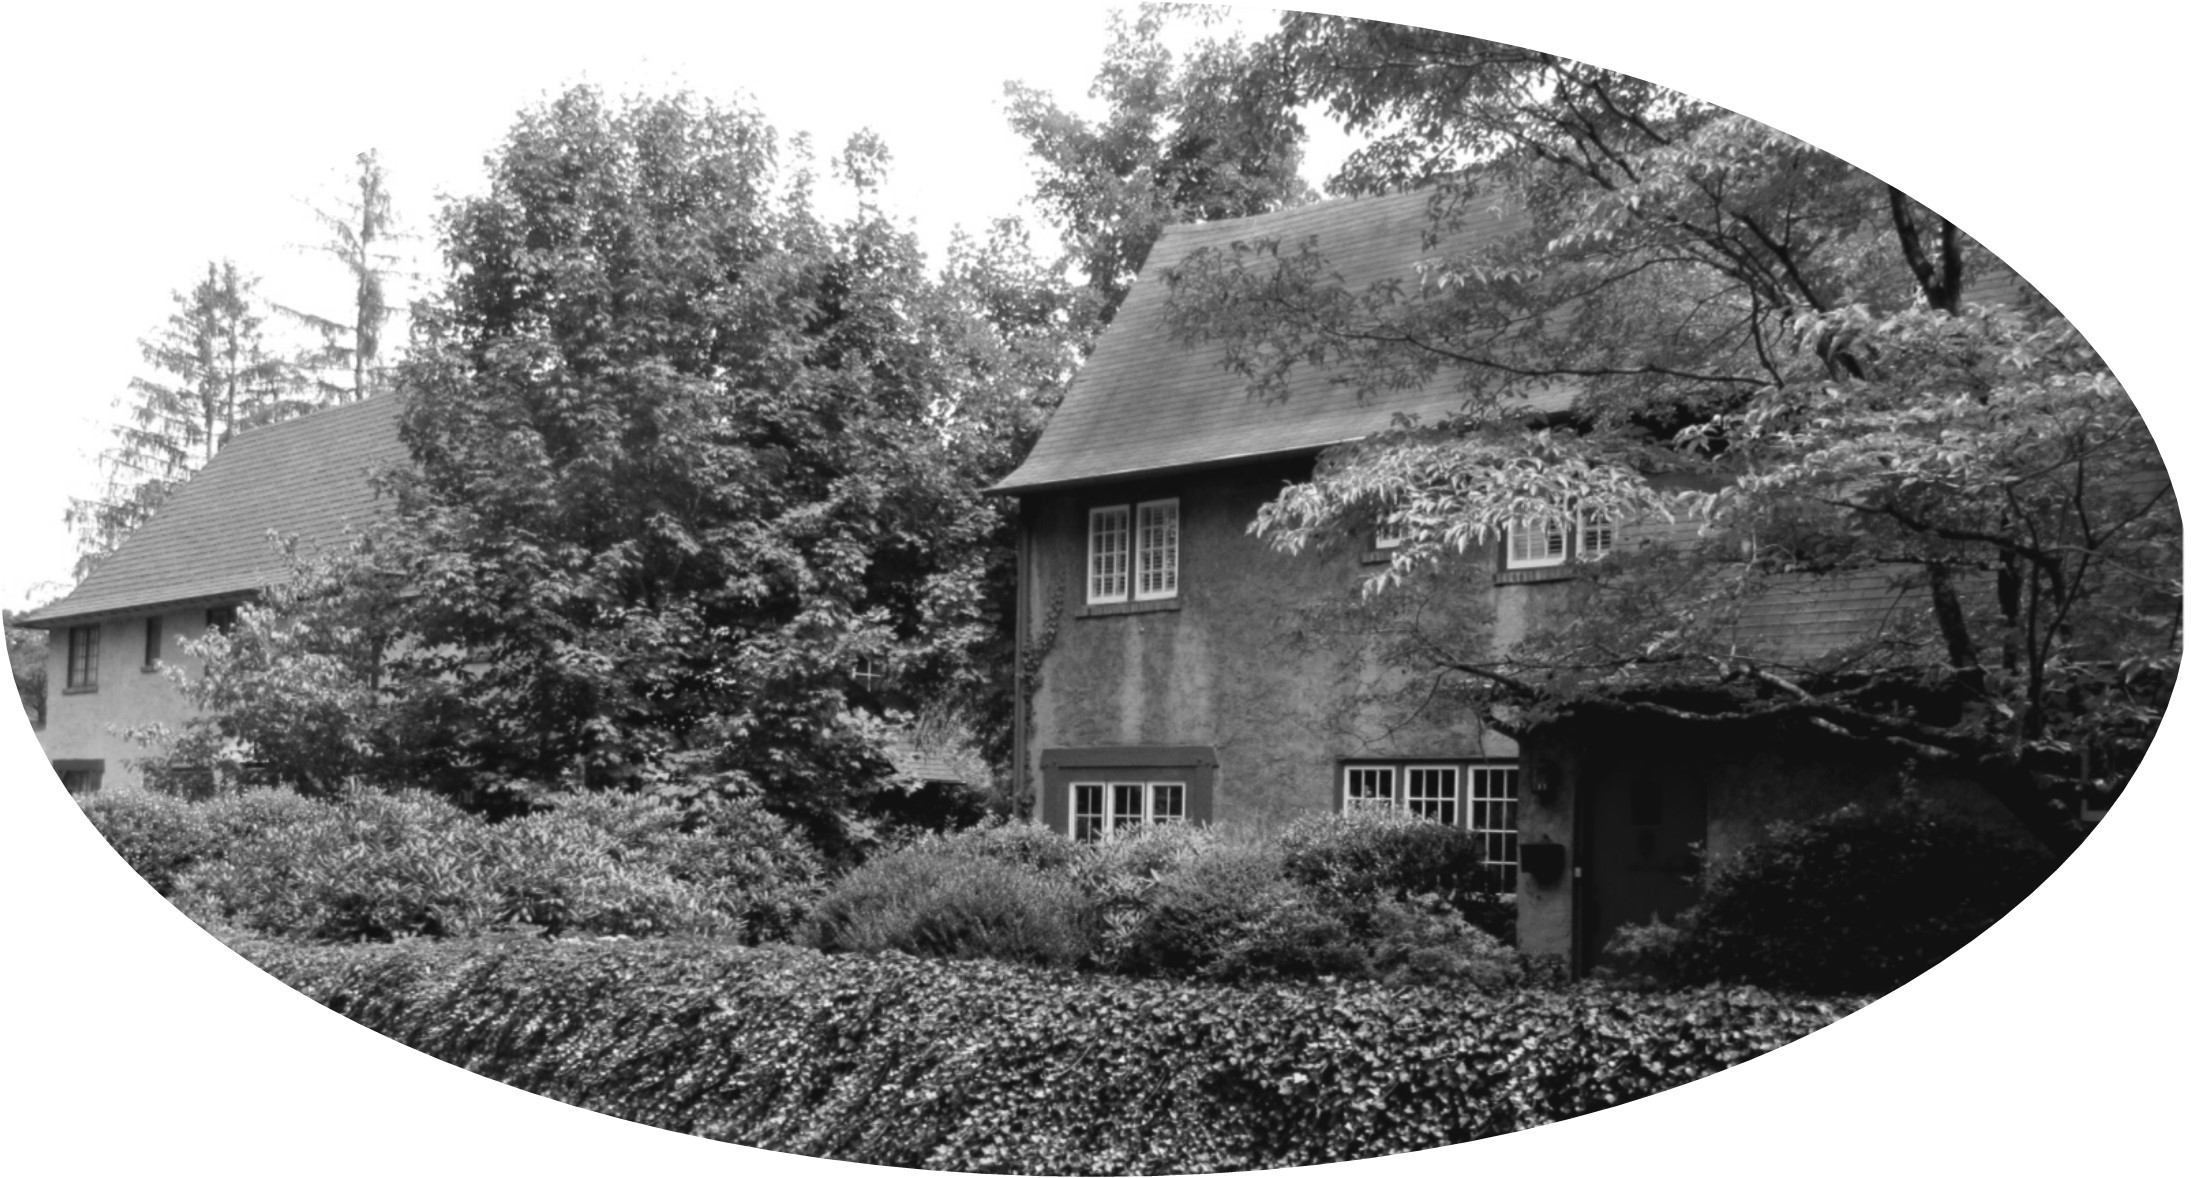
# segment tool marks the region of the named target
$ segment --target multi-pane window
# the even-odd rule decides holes
[[[237,621],[237,607],[233,605],[209,607],[206,612],[206,628],[208,632],[228,633],[234,629]]]
[[[1089,511],[1087,604],[1104,604],[1175,598],[1179,590],[1179,502],[1176,498],[1135,504],[1094,508]]]
[[[1390,766],[1348,766],[1345,770],[1344,808],[1349,810],[1366,805],[1393,805],[1395,797],[1396,770]]]
[[[1483,765],[1469,767],[1469,829],[1477,835],[1482,864],[1500,877],[1503,892],[1515,891],[1519,872],[1519,769],[1514,766]]]
[[[1586,513],[1581,519],[1577,533],[1577,551],[1579,559],[1592,560],[1602,557],[1611,551],[1615,540],[1615,529],[1612,520],[1600,513]]]
[[[1075,782],[1070,785],[1071,811],[1069,828],[1074,839],[1093,842],[1107,835],[1128,833],[1144,826],[1186,821],[1185,782],[1172,781],[1107,781],[1099,782]]]
[[[1089,516],[1088,603],[1095,604],[1127,601],[1129,595],[1129,577],[1131,558],[1130,535],[1130,509],[1124,505],[1092,509]]]
[[[1519,768],[1513,765],[1404,764],[1398,765],[1359,764],[1343,766],[1342,807],[1349,810],[1367,806],[1403,806],[1411,812],[1442,823],[1462,826],[1476,836],[1483,865],[1497,875],[1505,892],[1515,890],[1519,866]]]
[[[1580,517],[1572,528],[1557,526],[1556,521],[1512,522],[1507,529],[1507,567],[1514,569],[1555,566],[1571,559],[1594,560],[1611,553],[1616,537],[1616,529],[1612,520],[1601,513],[1589,512]]]
[[[1409,766],[1406,770],[1406,804],[1414,813],[1448,825],[1459,824],[1462,813],[1459,784],[1460,772],[1455,766]]]
[[[1567,532],[1540,519],[1532,522],[1516,522],[1508,527],[1508,568],[1542,567],[1560,564],[1567,559]]]
[[[53,762],[53,767],[65,790],[71,794],[84,795],[98,792],[102,784],[104,762],[100,760],[59,760]]]
[[[1143,599],[1173,598],[1178,592],[1179,506],[1177,498],[1138,505],[1135,597]]]
[[[150,615],[145,620],[143,667],[148,670],[153,668],[160,662],[163,631],[162,618],[158,615]]]
[[[96,689],[99,636],[99,626],[72,626],[68,632],[68,653],[65,681],[65,690],[92,690]]]

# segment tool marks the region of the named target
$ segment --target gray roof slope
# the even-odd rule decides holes
[[[385,508],[368,483],[370,472],[408,458],[397,432],[403,397],[387,394],[237,435],[202,469],[175,490],[157,510],[65,598],[22,619],[26,626],[53,627],[97,615],[145,610],[163,604],[250,594],[285,575],[280,555],[269,542],[268,533],[295,534],[315,543],[338,539],[345,525],[362,523]]]
[[[1251,398],[1244,377],[1223,370],[1218,345],[1187,347],[1173,337],[1162,315],[1168,292],[1160,277],[1197,249],[1269,237],[1281,238],[1287,249],[1312,238],[1331,270],[1353,290],[1387,279],[1415,281],[1432,192],[1428,190],[1363,199],[1327,201],[1254,217],[1166,227],[1136,281],[1025,462],[992,490],[1011,493],[1318,449],[1388,428],[1396,411],[1433,416],[1452,408],[1455,377],[1444,377],[1422,388],[1362,400],[1351,386],[1333,383],[1327,372],[1305,372],[1291,382],[1285,401]],[[1484,205],[1470,210],[1459,228],[1444,232],[1437,252],[1449,255],[1511,234],[1519,223]],[[1574,391],[1555,388],[1532,398],[1543,409],[1565,408]]]

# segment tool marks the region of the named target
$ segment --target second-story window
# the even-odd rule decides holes
[[[162,618],[158,615],[150,615],[145,620],[143,669],[154,670],[160,662],[163,631]]]
[[[1506,568],[1513,569],[1549,567],[1567,563],[1570,559],[1595,560],[1612,551],[1616,533],[1614,523],[1602,514],[1592,512],[1584,515],[1571,526],[1559,526],[1556,521],[1538,520],[1529,522],[1515,521],[1506,528]]]
[[[1087,604],[1108,604],[1139,600],[1157,600],[1177,597],[1179,589],[1179,500],[1171,499],[1098,507],[1089,511],[1088,538]]]

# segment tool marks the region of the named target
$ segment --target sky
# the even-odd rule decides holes
[[[463,192],[518,108],[574,81],[749,93],[782,129],[807,129],[824,148],[872,125],[897,155],[894,189],[928,235],[1018,209],[1030,176],[1000,113],[1006,79],[1079,96],[1101,55],[1102,11],[1070,6],[476,6],[443,4],[85,9],[12,14],[0,44],[0,117],[10,161],[0,198],[7,270],[0,292],[10,447],[0,470],[0,592],[11,606],[70,562],[58,515],[102,442],[101,419],[135,370],[135,342],[167,314],[167,294],[221,255],[273,276],[290,244],[314,239],[298,201],[369,145],[381,149],[403,211],[422,220],[436,191]],[[2174,460],[2188,454],[2174,290],[2185,267],[2176,31],[2147,4],[1953,6],[1917,0],[1842,0],[1830,9],[1726,0],[1663,5],[1566,0],[1557,5],[1355,4],[1348,9],[1552,49],[1682,88],[1832,149],[1952,216],[2062,306],[2122,378]],[[818,1162],[751,1155],[565,1109],[419,1058],[329,1015],[238,962],[128,876],[46,776],[26,724],[0,732],[10,779],[46,787],[0,789],[0,913],[24,968],[0,971],[0,1005],[17,1012],[0,1092],[14,1155],[70,1159],[34,1169],[84,1173],[220,1165],[226,1173],[717,1171],[732,1164],[849,1173]],[[1933,973],[1834,1028],[1726,1075],[1582,1120],[1447,1152],[1352,1166],[1358,1172],[1573,1171],[1581,1158],[1639,1173],[1793,1173],[2118,1170],[2154,1172],[2183,1087],[2148,1072],[2191,1054],[2181,1009],[2180,832],[2187,824],[2184,718],[2171,713],[2145,769],[2085,849],[2006,922]]]
[[[132,376],[148,374],[137,345],[172,313],[171,292],[196,284],[210,260],[227,258],[260,277],[268,299],[341,317],[351,295],[341,265],[309,248],[326,240],[311,207],[336,208],[361,150],[379,151],[399,216],[420,238],[421,269],[432,276],[431,218],[443,199],[483,189],[485,164],[520,110],[579,81],[616,93],[690,90],[722,102],[750,102],[786,137],[804,131],[825,160],[861,127],[877,130],[894,155],[884,205],[914,225],[930,255],[941,255],[955,226],[977,233],[994,218],[1018,214],[1040,230],[1029,157],[1004,120],[1004,83],[1018,79],[1094,114],[1087,92],[1106,40],[1104,8],[1070,5],[1033,17],[1026,5],[844,6],[820,22],[806,8],[617,4],[613,23],[600,5],[501,9],[395,4],[367,5],[355,30],[284,7],[188,5],[115,22],[43,10],[15,42],[4,87],[17,159],[36,160],[35,183],[11,185],[4,196],[19,277],[5,296],[7,335],[21,341],[10,408],[15,429],[36,436],[35,463],[9,464],[0,527],[0,604],[20,609],[65,591],[76,548],[61,520],[70,498],[97,492],[98,466]],[[1345,146],[1336,131],[1322,135],[1307,164],[1313,176],[1331,170]],[[1250,29],[1271,22],[1267,9],[1241,15]]]

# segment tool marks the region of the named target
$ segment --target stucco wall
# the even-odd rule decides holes
[[[129,791],[141,788],[140,775],[126,763],[145,755],[147,750],[122,736],[121,730],[157,721],[178,728],[193,711],[165,674],[144,669],[146,615],[140,614],[100,621],[96,690],[66,690],[69,635],[67,627],[51,631],[47,653],[48,695],[46,723],[37,736],[48,760],[103,760],[102,791]],[[202,607],[162,613],[162,660],[194,672],[198,662],[181,652],[179,642],[203,635],[206,611]]]
[[[1516,749],[1459,708],[1419,710],[1406,705],[1401,675],[1368,656],[1362,639],[1303,612],[1347,600],[1375,567],[1360,548],[1286,556],[1246,533],[1258,507],[1275,495],[1284,477],[1306,477],[1305,464],[1266,466],[1031,498],[1025,507],[1031,542],[1029,642],[1055,603],[1059,620],[1030,709],[1029,764],[1048,748],[1144,745],[1209,745],[1217,751],[1213,806],[1216,821],[1261,826],[1335,808],[1341,761],[1386,758],[1511,759]],[[1180,501],[1180,588],[1176,609],[1104,614],[1086,607],[1086,527],[1089,508],[1175,497]]]

